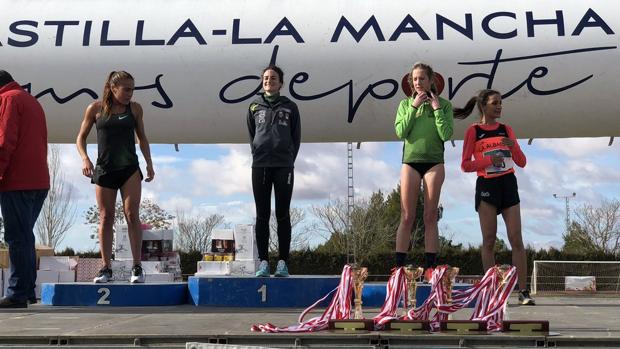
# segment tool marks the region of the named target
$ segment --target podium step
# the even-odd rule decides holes
[[[42,283],[41,298],[41,303],[45,305],[62,306],[167,306],[187,304],[187,283],[163,283],[131,284],[126,282],[100,284],[90,283]]]
[[[192,304],[200,306],[234,307],[307,307],[315,302],[337,287],[340,280],[339,276],[298,275],[285,278],[278,278],[272,277],[266,278],[223,276],[193,276],[188,279],[189,299]],[[328,306],[329,298],[319,306]]]
[[[386,291],[386,283],[368,283],[363,286],[362,297],[363,307],[381,307],[385,301]],[[431,285],[427,283],[418,283],[416,293],[416,305],[420,307],[430,294],[431,289]],[[460,290],[464,290],[471,287],[471,284],[457,283],[453,285],[453,291]],[[467,307],[472,308],[476,305],[474,301]]]

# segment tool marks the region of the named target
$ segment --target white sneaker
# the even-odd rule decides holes
[[[93,280],[94,283],[106,283],[110,281],[113,281],[113,276],[112,271],[110,268],[104,267],[99,271],[98,275]]]
[[[144,283],[145,281],[145,275],[141,265],[135,265],[132,269],[130,280],[130,283]]]

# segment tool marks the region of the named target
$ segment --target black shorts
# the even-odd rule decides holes
[[[95,168],[94,173],[92,180],[92,183],[106,188],[113,189],[120,189],[133,174],[138,171],[141,179],[143,179],[143,175],[138,165],[134,166],[130,166],[123,169],[110,172],[104,173],[102,169],[98,167]]]
[[[415,171],[419,173],[420,177],[424,177],[425,174],[432,168],[436,165],[441,164],[443,164],[440,162],[414,162],[410,163],[404,163],[406,164],[413,168]]]
[[[478,177],[476,182],[475,203],[475,208],[477,212],[481,201],[488,203],[496,207],[498,216],[504,209],[511,207],[520,203],[516,176],[512,173],[492,178]]]

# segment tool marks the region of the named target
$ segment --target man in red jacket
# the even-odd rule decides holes
[[[35,240],[33,230],[34,226],[50,187],[50,182],[47,161],[47,131],[44,111],[36,99],[22,88],[6,71],[0,69],[0,205],[5,229],[4,238],[9,247],[10,269],[9,283],[5,297],[0,300],[0,308],[26,308],[29,301],[35,300],[36,263]]]

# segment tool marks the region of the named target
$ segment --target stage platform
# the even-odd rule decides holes
[[[160,306],[179,305],[187,303],[200,306],[237,307],[307,307],[323,297],[338,286],[340,276],[295,276],[287,278],[266,278],[223,276],[210,276],[208,277],[190,277],[187,283],[162,283],[130,284],[126,282],[115,282],[103,284],[85,283],[64,283],[50,284],[46,283],[42,284],[41,303],[45,305],[62,306]],[[362,299],[364,307],[381,307],[385,301],[386,283],[367,283],[363,290]],[[430,294],[430,283],[418,283],[416,301],[419,306]],[[468,284],[455,284],[452,290],[461,290],[472,286]],[[325,307],[331,298],[321,304]]]
[[[187,284],[182,282],[174,283],[156,283],[134,284],[125,281],[123,282],[113,282],[102,284],[88,283],[84,282],[78,283],[43,283],[41,291],[41,301],[42,305],[65,306],[165,306],[182,305],[187,303]]]
[[[16,344],[28,348],[48,348],[50,344],[74,348],[135,348],[136,344],[147,347],[186,348],[186,342],[261,346],[265,347],[366,348],[374,348],[483,347],[487,348],[512,347],[586,347],[595,348],[620,347],[620,322],[616,320],[620,312],[620,297],[612,298],[584,296],[580,297],[536,297],[537,306],[518,306],[515,293],[509,302],[508,317],[512,320],[549,320],[551,336],[525,336],[501,334],[493,335],[444,335],[440,334],[408,335],[399,333],[371,332],[350,334],[325,332],[290,334],[270,334],[254,333],[249,330],[252,324],[268,322],[281,326],[295,324],[302,309],[280,308],[247,308],[198,307],[190,305],[159,307],[53,307],[37,304],[27,309],[12,309],[0,310],[0,347]],[[471,313],[470,308],[455,313],[454,319],[466,319]],[[365,308],[364,313],[368,318],[378,313],[378,308]],[[321,314],[319,309],[308,316]]]

